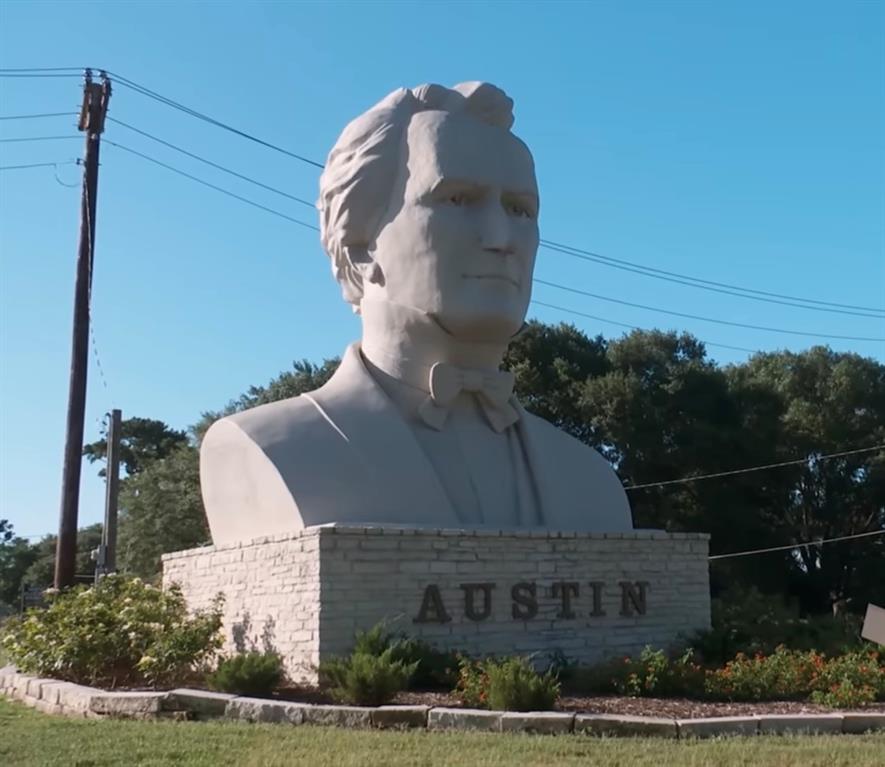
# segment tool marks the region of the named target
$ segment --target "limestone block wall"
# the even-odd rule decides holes
[[[226,595],[225,628],[229,644],[262,646],[262,638],[282,653],[292,676],[311,680],[318,660],[350,650],[355,632],[387,619],[393,628],[423,638],[440,647],[458,649],[473,654],[560,653],[583,664],[638,651],[646,644],[665,647],[709,624],[708,535],[643,531],[615,534],[498,530],[443,530],[424,528],[321,526],[288,535],[223,547],[208,547],[164,556],[164,584],[179,582],[192,607],[205,606],[219,590]]]
[[[206,609],[219,592],[225,596],[224,614],[225,652],[272,648],[281,653],[291,676],[296,679],[310,679],[319,660],[319,625],[320,609],[319,536],[315,530],[304,534],[267,538],[221,547],[206,547],[167,554],[163,558],[163,586],[179,583],[191,609]]]

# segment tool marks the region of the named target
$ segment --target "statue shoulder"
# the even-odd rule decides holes
[[[307,394],[262,405],[235,413],[220,419],[211,426],[204,437],[203,443],[210,442],[223,433],[227,439],[238,439],[249,440],[264,448],[298,437],[300,433],[323,420],[312,398]]]

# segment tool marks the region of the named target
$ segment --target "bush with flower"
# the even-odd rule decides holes
[[[23,617],[10,620],[4,627],[2,647],[21,671],[78,683],[108,687],[139,686],[159,687],[179,683],[197,667],[209,662],[221,647],[223,639],[221,634],[222,598],[217,596],[210,609],[191,614],[178,587],[160,590],[135,578],[114,575],[103,578],[95,587],[82,586],[61,593],[49,591],[45,608],[31,610]]]
[[[573,672],[569,686],[574,692],[587,693],[614,692],[635,697],[674,696],[732,701],[807,700],[833,707],[852,707],[885,700],[885,658],[873,649],[856,650],[830,657],[816,651],[789,650],[781,644],[770,654],[759,652],[752,655],[739,653],[722,667],[705,668],[694,661],[691,650],[674,659],[661,651],[647,647],[636,657],[627,657],[598,666]]]

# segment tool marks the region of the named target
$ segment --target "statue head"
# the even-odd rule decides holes
[[[538,237],[539,198],[532,157],[526,146],[510,132],[513,102],[502,90],[485,83],[464,83],[449,89],[435,84],[397,90],[348,125],[331,151],[320,182],[320,236],[346,300],[359,312],[363,300],[384,301],[425,312],[449,333],[464,341],[504,341],[519,330],[528,308]]]

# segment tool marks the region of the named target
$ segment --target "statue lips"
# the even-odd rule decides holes
[[[518,278],[508,274],[498,273],[480,273],[478,274],[462,274],[462,277],[466,279],[493,280],[506,282],[513,286],[518,290],[521,289],[521,282]]]

